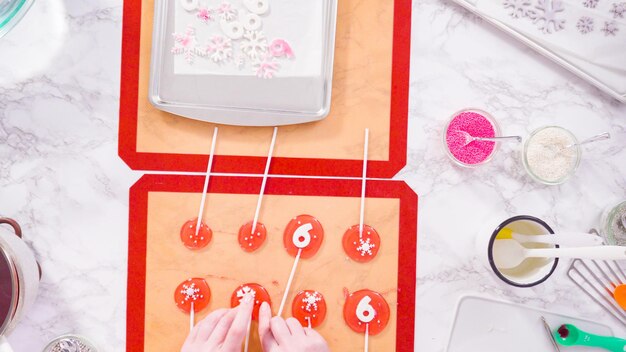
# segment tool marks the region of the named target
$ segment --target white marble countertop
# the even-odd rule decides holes
[[[457,301],[462,295],[474,293],[594,319],[613,326],[616,333],[626,336],[626,332],[575,288],[563,274],[564,264],[548,282],[532,289],[512,289],[495,280],[480,263],[473,248],[474,234],[483,221],[502,209],[510,215],[529,214],[544,218],[552,227],[584,230],[598,226],[601,209],[626,197],[626,107],[446,0],[415,0],[414,5],[408,166],[399,175],[420,194],[416,320],[416,348],[422,351],[444,351]],[[39,0],[25,19],[0,44],[0,214],[18,219],[44,268],[41,292],[35,307],[9,337],[17,351],[38,352],[52,337],[69,332],[87,335],[105,351],[124,351],[125,331],[128,189],[141,174],[130,171],[117,156],[117,140],[122,2],[118,0]],[[610,130],[613,139],[585,148],[582,164],[575,177],[561,187],[540,186],[523,173],[518,149],[506,145],[489,165],[471,171],[452,166],[441,147],[441,131],[445,120],[455,111],[465,107],[480,107],[494,114],[506,133],[526,134],[540,125],[555,124],[565,126],[581,137]]]

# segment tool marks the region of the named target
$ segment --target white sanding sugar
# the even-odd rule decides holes
[[[563,129],[558,127],[547,127],[534,134],[527,143],[526,152],[526,157],[527,165],[531,172],[537,177],[548,182],[557,182],[562,180],[568,176],[576,166],[578,155],[576,146],[565,148],[576,142],[570,133]]]

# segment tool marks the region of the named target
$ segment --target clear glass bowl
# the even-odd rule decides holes
[[[5,35],[17,24],[30,8],[35,0],[0,0],[0,39]]]
[[[528,149],[531,143],[538,133],[550,129],[557,129],[565,133],[571,138],[572,144],[577,144],[578,142],[577,138],[567,129],[557,126],[544,126],[533,131],[524,143],[523,156],[523,161],[524,167],[527,172],[534,180],[547,185],[558,185],[567,181],[576,171],[580,163],[581,157],[581,150],[579,145],[575,145],[571,147],[575,152],[575,160],[571,167],[564,176],[554,180],[548,180],[541,177],[533,170],[529,164],[528,157]]]
[[[612,245],[619,245],[623,246],[626,245],[626,232],[622,223],[621,225],[621,217],[626,208],[626,200],[624,200],[617,205],[608,207],[603,213],[601,217],[601,234],[607,244]]]
[[[485,117],[492,125],[494,129],[494,137],[498,137],[501,136],[501,131],[500,127],[495,119],[492,115],[487,112],[480,109],[472,108],[468,108],[456,112],[450,117],[443,132],[443,136],[442,140],[444,149],[449,158],[456,164],[463,167],[470,168],[474,168],[487,163],[491,161],[496,152],[498,148],[498,143],[496,142],[493,149],[488,157],[482,161],[478,163],[472,164],[466,163],[457,159],[452,153],[448,147],[447,138],[448,130],[450,125],[454,118],[462,113],[467,112],[473,112],[481,115]]]

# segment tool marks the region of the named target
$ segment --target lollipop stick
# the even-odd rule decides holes
[[[252,225],[251,233],[254,234],[259,216],[262,200],[268,176],[269,170],[274,148],[277,135],[278,127],[274,127],[273,136],[271,142],[267,160],[266,164],[263,178],[260,192]]]
[[[283,295],[277,316],[281,316],[283,311],[286,300],[293,280],[298,263],[302,252],[302,249],[300,248],[295,258],[294,262],[287,284],[286,288]]]
[[[244,352],[248,352],[249,346],[250,335],[251,329],[251,323],[252,319],[249,319],[247,327],[247,332],[244,345]]]
[[[192,329],[193,330],[195,319],[194,302],[191,302],[190,319],[190,333]]]
[[[359,236],[362,237],[364,222],[365,195],[366,191],[366,186],[367,164],[368,156],[369,134],[369,129],[366,128],[365,131],[364,154],[363,161],[362,184],[361,193],[360,214],[359,227]]]
[[[369,343],[369,323],[366,324],[365,336],[364,351],[367,352],[369,347],[368,345]]]
[[[199,212],[196,225],[195,233],[196,239],[200,231],[201,220],[203,215],[206,198],[210,176],[210,174],[212,167],[215,149],[218,130],[219,128],[215,127],[209,156],[209,160],[207,166],[207,170],[204,183],[202,196],[200,206]]]

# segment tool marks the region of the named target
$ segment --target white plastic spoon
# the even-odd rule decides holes
[[[618,246],[574,247],[576,248],[550,248],[528,249],[524,247],[515,240],[499,240],[494,243],[493,251],[496,267],[500,269],[509,269],[517,267],[527,258],[574,258],[589,259],[612,260],[626,260],[626,247]]]
[[[603,240],[602,237],[586,233],[573,233],[561,232],[556,234],[536,235],[527,235],[512,232],[511,237],[519,243],[532,243],[555,244],[570,247],[593,246],[599,246],[603,244]]]

